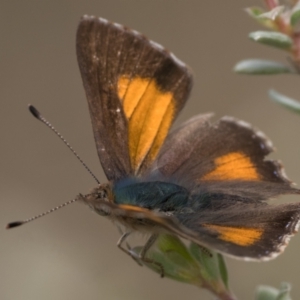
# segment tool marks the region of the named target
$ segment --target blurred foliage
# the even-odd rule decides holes
[[[263,285],[259,286],[256,290],[255,296],[255,300],[291,300],[290,293],[291,288],[289,284],[287,283],[282,283],[279,289],[276,289],[272,287]]]
[[[234,68],[235,72],[240,74],[255,75],[262,75],[281,74],[286,73],[299,75],[300,71],[300,0],[295,0],[285,1],[285,5],[280,5],[279,0],[264,0],[266,9],[258,7],[251,7],[246,9],[247,14],[261,25],[269,29],[265,31],[257,31],[249,33],[249,38],[255,42],[285,51],[290,56],[286,65],[278,62],[260,59],[249,59],[238,62]],[[300,102],[299,102],[273,90],[269,90],[270,99],[292,111],[299,113],[300,111]]]

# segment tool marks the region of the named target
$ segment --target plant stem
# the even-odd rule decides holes
[[[266,6],[271,10],[277,7],[278,6],[278,2],[275,0],[264,0]]]
[[[219,286],[212,285],[205,283],[207,284],[201,284],[201,288],[204,288],[208,290],[218,298],[216,299],[223,300],[237,300],[236,296],[221,283]]]
[[[300,65],[300,34],[299,32],[295,32],[292,37],[294,42],[293,49],[293,54],[294,60],[297,65]]]

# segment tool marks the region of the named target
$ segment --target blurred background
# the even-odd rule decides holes
[[[197,113],[215,112],[217,117],[229,115],[248,121],[266,133],[276,145],[277,152],[271,156],[283,160],[289,178],[300,184],[299,156],[300,142],[299,129],[300,117],[270,102],[267,96],[267,90],[272,87],[289,96],[299,98],[299,79],[290,75],[258,77],[250,77],[233,74],[232,69],[237,61],[247,58],[265,58],[286,61],[285,53],[250,42],[247,37],[248,32],[263,29],[243,12],[244,7],[263,4],[257,0],[232,1],[119,0],[29,1],[1,1],[0,22],[1,45],[0,50],[1,147],[0,188],[1,205],[0,212],[1,227],[0,232],[0,299],[57,299],[87,299],[91,300],[102,299],[213,299],[210,294],[193,286],[161,278],[146,268],[141,268],[115,246],[119,235],[114,225],[104,218],[90,212],[88,208],[77,203],[30,224],[10,231],[4,229],[6,223],[35,215],[73,198],[80,192],[87,193],[95,184],[93,180],[64,145],[43,125],[31,116],[27,110],[27,103],[34,104],[56,127],[68,140],[101,181],[105,180],[97,155],[94,143],[88,109],[75,55],[75,32],[81,15],[86,14],[100,16],[136,29],[172,51],[182,60],[192,67],[195,75],[193,93],[177,122],[182,122]],[[231,287],[239,299],[253,299],[254,289],[259,284],[279,285],[281,281],[291,282],[293,299],[300,299],[299,259],[300,235],[296,235],[283,255],[273,261],[265,263],[251,263],[227,259]],[[284,197],[281,201],[298,201],[295,197]]]

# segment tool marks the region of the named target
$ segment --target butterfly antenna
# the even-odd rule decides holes
[[[11,222],[6,225],[6,229],[10,229],[11,228],[17,227],[35,220],[51,213],[59,209],[75,202],[79,199],[75,198],[51,209],[47,211],[42,213],[35,216],[22,221],[17,221]]]
[[[97,178],[88,167],[82,160],[76,152],[61,134],[55,129],[51,123],[47,121],[35,107],[31,105],[29,105],[29,110],[33,116],[39,120],[52,130],[65,144],[71,151],[85,168],[95,180],[98,184],[100,184],[99,180]],[[6,229],[17,227],[35,220],[49,214],[62,208],[77,201],[78,199],[79,198],[75,198],[51,209],[47,211],[30,218],[26,219],[22,221],[17,221],[11,222],[6,225]]]
[[[100,182],[94,174],[89,168],[83,161],[80,157],[72,147],[67,141],[54,127],[50,122],[45,119],[41,114],[33,105],[29,105],[29,110],[33,116],[39,120],[52,130],[64,143],[76,157],[84,167],[90,174],[99,185],[100,183]]]

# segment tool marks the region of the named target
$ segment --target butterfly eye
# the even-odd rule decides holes
[[[107,192],[105,190],[102,190],[98,191],[95,198],[101,200],[102,200],[108,201]]]
[[[93,205],[93,206],[103,202],[104,201],[108,202],[108,199],[107,194],[104,190],[96,188],[96,189],[89,194],[85,196],[85,202],[89,204]]]

